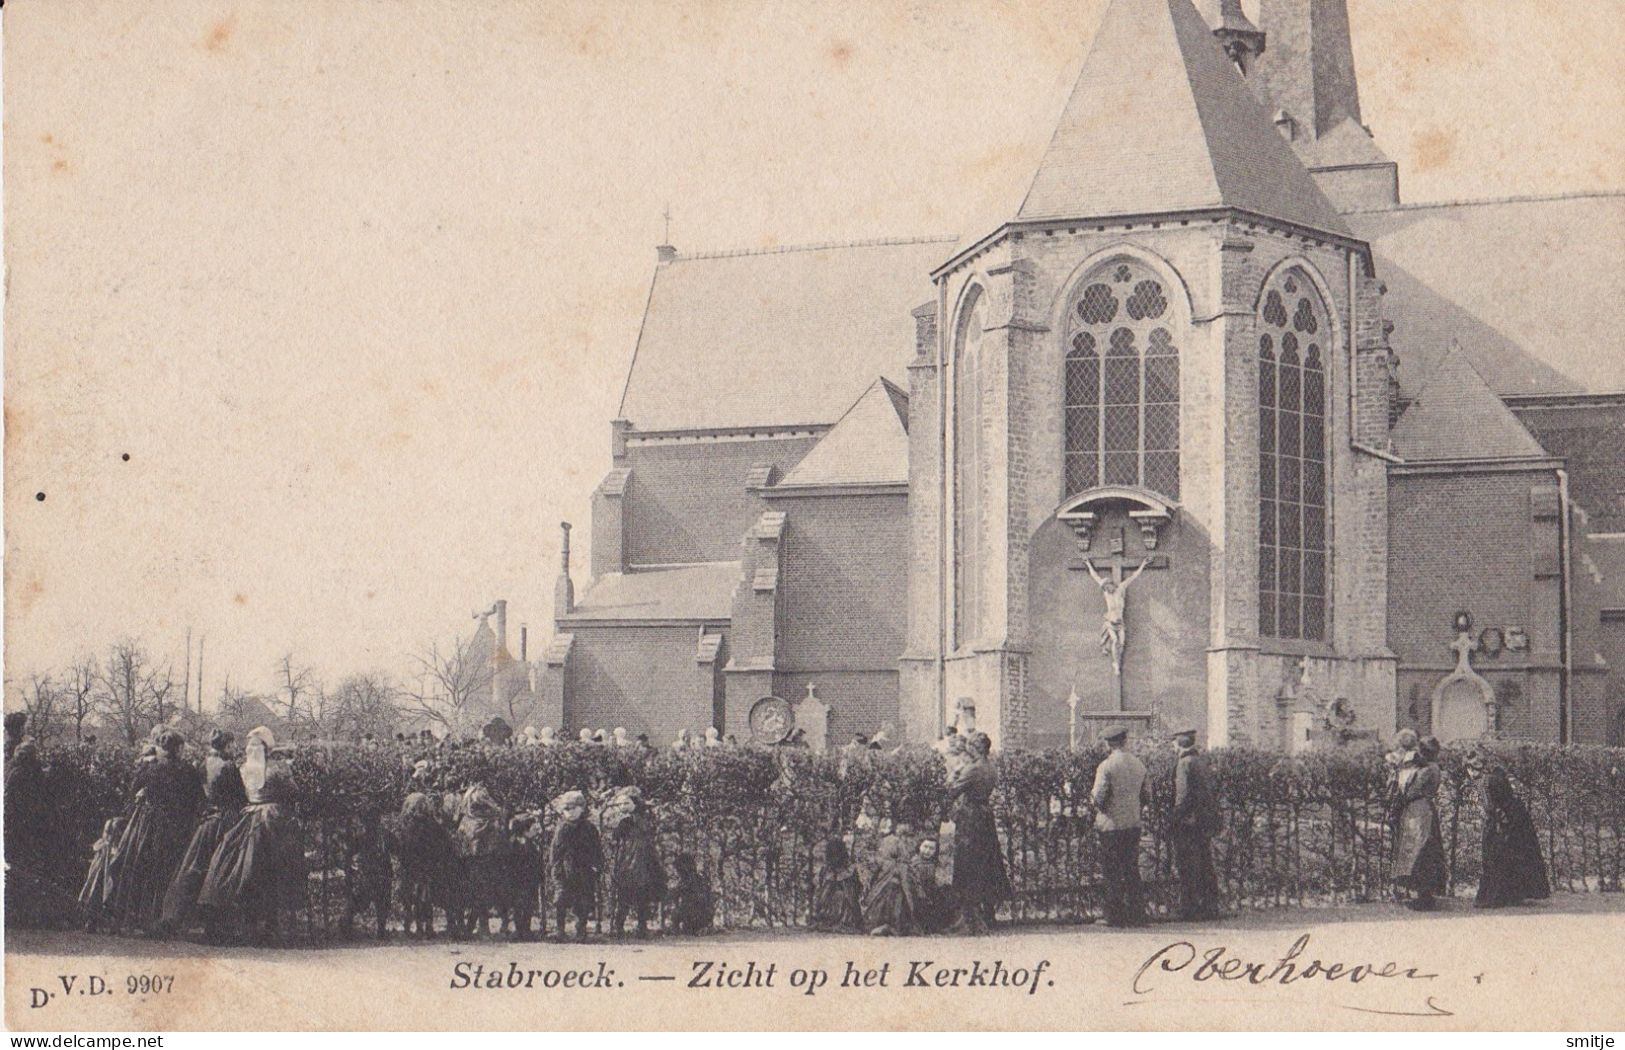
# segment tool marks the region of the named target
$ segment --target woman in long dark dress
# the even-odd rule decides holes
[[[1389,812],[1396,831],[1391,877],[1397,886],[1413,894],[1407,906],[1415,910],[1431,910],[1436,906],[1435,897],[1445,889],[1445,860],[1436,802],[1441,779],[1435,760],[1439,752],[1439,742],[1431,736],[1420,741],[1417,751],[1404,762],[1397,775]]]
[[[219,938],[216,917],[210,909],[197,909],[197,899],[214,853],[224,835],[239,819],[247,797],[241,774],[229,752],[233,739],[232,734],[217,729],[211,736],[209,753],[205,760],[203,790],[204,802],[202,819],[193,835],[164,899],[162,917],[165,926],[175,930],[189,922],[201,910],[206,935],[211,942]]]
[[[163,901],[189,843],[204,795],[198,770],[180,757],[184,741],[177,732],[163,731],[158,738],[156,757],[141,763],[133,782],[135,798],[109,867],[104,912],[121,929],[154,932],[160,928]]]
[[[1474,907],[1493,908],[1517,904],[1530,899],[1546,899],[1550,894],[1546,866],[1539,845],[1533,821],[1525,804],[1518,798],[1504,769],[1491,755],[1476,748],[1467,759],[1468,770],[1478,780],[1483,811],[1482,870]]]
[[[196,903],[215,910],[218,916],[241,915],[253,941],[260,943],[277,940],[282,912],[296,909],[302,900],[306,873],[298,826],[291,807],[292,783],[287,768],[269,757],[274,741],[270,730],[262,726],[249,733],[242,773],[248,801],[237,821],[226,831],[212,857]]]
[[[952,885],[966,932],[985,933],[992,925],[998,903],[1012,896],[1012,888],[1005,867],[990,800],[997,783],[997,775],[990,758],[991,742],[987,734],[976,732],[967,741],[968,760],[952,774],[948,786],[955,824]]]

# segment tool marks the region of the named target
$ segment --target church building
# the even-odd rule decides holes
[[[1106,720],[1157,733],[1192,723],[1209,743],[1296,748],[1417,728],[1453,741],[1481,736],[1619,744],[1625,729],[1625,346],[1609,307],[1624,300],[1625,194],[1402,204],[1399,170],[1362,121],[1345,0],[1263,0],[1255,26],[1236,0],[1113,0],[1046,151],[1009,209],[959,237],[698,255],[660,246],[640,336],[610,438],[612,468],[593,494],[589,563],[577,588],[567,554],[555,593],[554,633],[533,673],[536,701],[564,728],[619,726],[663,741],[685,727],[769,741],[798,725],[815,748],[886,728],[894,739],[928,741],[969,718],[1004,748],[1090,743]]]

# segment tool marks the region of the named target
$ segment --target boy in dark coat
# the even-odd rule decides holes
[[[549,857],[552,898],[559,937],[563,939],[567,912],[576,916],[576,940],[585,942],[587,918],[595,911],[599,876],[605,860],[598,831],[586,819],[586,797],[581,791],[569,791],[555,799],[554,804],[561,818],[553,836]]]

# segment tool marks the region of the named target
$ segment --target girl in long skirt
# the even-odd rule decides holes
[[[238,820],[247,801],[246,790],[239,770],[229,753],[233,739],[232,734],[217,729],[211,736],[209,753],[204,764],[204,804],[203,817],[192,837],[164,900],[162,916],[166,927],[176,929],[186,924],[197,910],[197,897],[205,879],[214,853],[225,834]],[[207,937],[211,942],[218,939],[216,916],[204,908],[202,916]]]
[[[162,731],[157,742],[157,753],[151,762],[144,761],[134,780],[135,800],[111,861],[104,900],[109,917],[121,928],[155,932],[160,928],[163,899],[187,848],[203,793],[198,770],[180,758],[184,740],[176,731]]]
[[[78,899],[84,928],[89,932],[96,932],[102,921],[116,846],[126,825],[126,817],[118,816],[106,821],[100,838],[93,844],[91,862]]]
[[[873,936],[911,935],[917,931],[915,903],[909,868],[910,857],[907,842],[896,835],[889,835],[879,844],[877,869],[863,905],[863,922]]]
[[[261,726],[250,733],[242,773],[248,801],[239,818],[224,835],[214,853],[198,897],[198,905],[242,917],[255,944],[275,941],[280,935],[279,924],[284,911],[296,909],[302,901],[306,874],[298,826],[291,807],[292,784],[286,768],[269,760],[274,741],[270,730]]]
[[[812,916],[812,926],[818,930],[855,932],[863,929],[864,920],[863,903],[863,888],[858,871],[843,840],[833,836],[824,843],[823,869],[819,876]]]

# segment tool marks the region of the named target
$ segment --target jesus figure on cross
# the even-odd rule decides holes
[[[1084,564],[1094,582],[1100,587],[1105,604],[1100,640],[1101,651],[1112,658],[1114,674],[1121,676],[1122,657],[1126,642],[1124,615],[1126,592],[1129,587],[1151,563],[1147,557],[1127,579],[1121,579],[1121,567],[1114,570],[1113,577],[1104,579],[1086,559]]]

